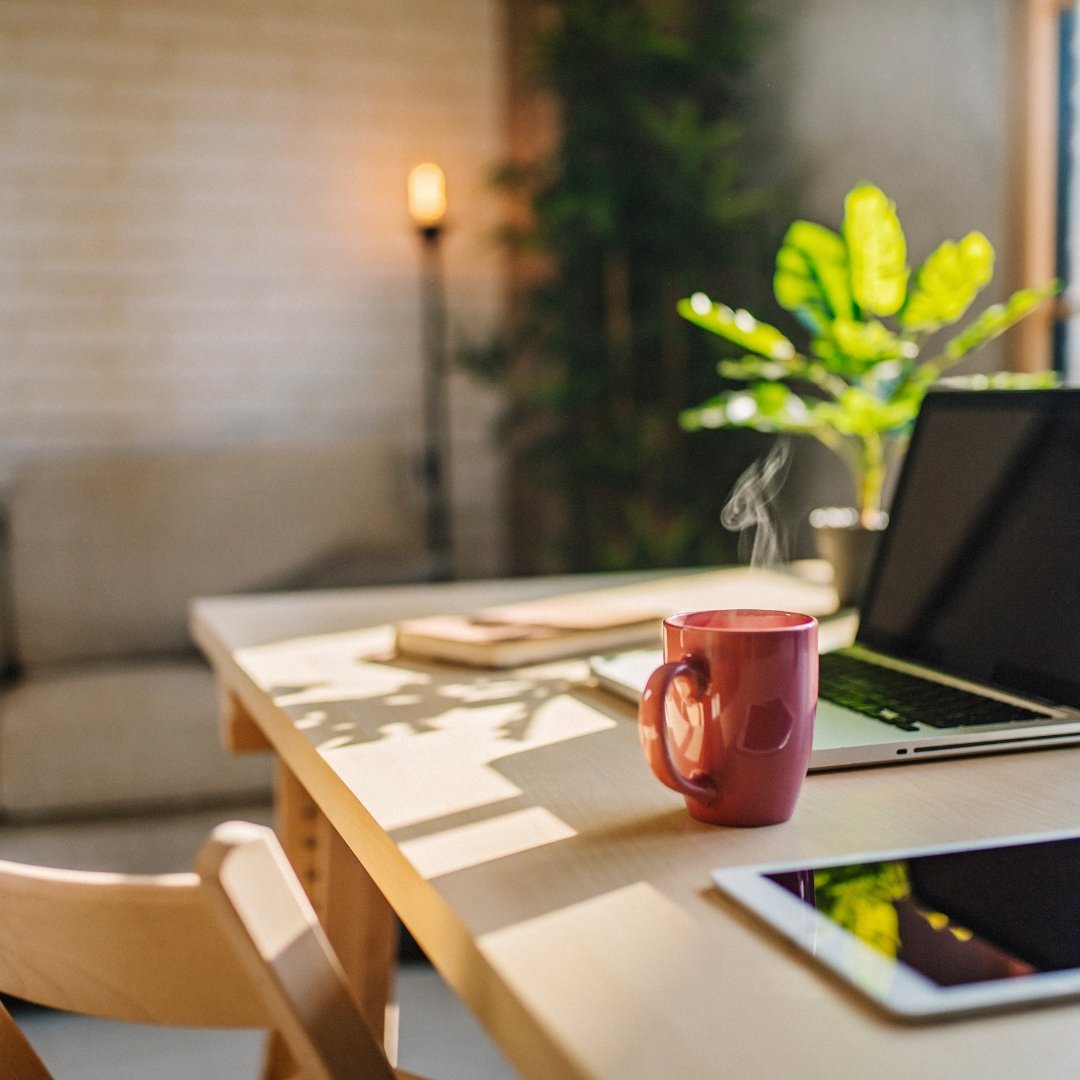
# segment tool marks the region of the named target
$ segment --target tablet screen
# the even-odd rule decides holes
[[[716,872],[717,882],[827,964],[856,982],[855,973],[865,974],[868,955],[877,966],[872,986],[859,985],[887,1006],[902,1012],[926,1014],[1013,1003],[1077,991],[1080,979],[1080,835],[1060,835],[951,849],[928,849],[813,864]],[[772,904],[777,888],[814,915],[812,923],[792,909],[790,901]],[[864,962],[852,958],[853,941]],[[970,988],[966,996],[955,991]]]

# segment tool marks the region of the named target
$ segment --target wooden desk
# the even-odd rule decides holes
[[[930,1026],[905,1026],[886,1020],[766,933],[710,888],[709,870],[718,865],[819,856],[1075,826],[1080,820],[1080,750],[1062,749],[809,776],[793,820],[772,828],[741,830],[705,826],[689,820],[678,797],[651,778],[639,748],[633,710],[588,685],[586,666],[576,660],[502,674],[375,658],[389,653],[393,618],[463,609],[581,586],[550,580],[200,600],[193,606],[193,632],[218,674],[233,746],[271,745],[283,765],[279,799],[287,841],[349,966],[379,960],[362,988],[373,1011],[386,996],[391,962],[385,898],[523,1076],[535,1078],[766,1078],[1075,1077],[1080,1067],[1080,1004]]]

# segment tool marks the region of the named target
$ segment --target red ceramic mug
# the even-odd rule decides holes
[[[808,615],[772,610],[737,609],[687,612],[663,620],[664,663],[650,675],[639,706],[640,737],[650,768],[665,785],[683,794],[690,815],[707,823],[743,826],[770,825],[791,818],[809,764],[818,686],[817,620]]]

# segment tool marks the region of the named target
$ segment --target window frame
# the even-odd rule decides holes
[[[1069,7],[1076,7],[1076,0],[1013,0],[1015,40],[1012,149],[1013,175],[1009,190],[1013,222],[1010,264],[1013,289],[1048,281],[1058,273],[1060,81],[1059,40],[1060,14]],[[1046,370],[1055,360],[1054,338],[1067,313],[1065,303],[1044,304],[1012,329],[1011,368],[1022,371]]]

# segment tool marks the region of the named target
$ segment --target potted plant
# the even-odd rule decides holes
[[[986,236],[974,230],[958,241],[943,241],[913,273],[908,265],[906,239],[893,202],[876,186],[863,182],[846,195],[841,231],[799,219],[791,224],[777,253],[773,286],[778,305],[795,316],[809,336],[809,348],[802,353],[780,329],[699,293],[678,302],[681,316],[744,350],[743,356],[719,361],[720,377],[740,384],[680,413],[684,429],[751,428],[762,432],[813,436],[844,460],[855,486],[853,522],[863,534],[880,528],[885,520],[883,498],[888,464],[905,446],[925,392],[960,360],[1019,321],[1057,291],[1057,282],[1016,291],[1004,302],[987,307],[970,324],[940,341],[939,332],[958,322],[993,276],[994,250]],[[1000,373],[949,378],[949,384],[973,387],[1009,387],[1053,384],[1053,374]]]

